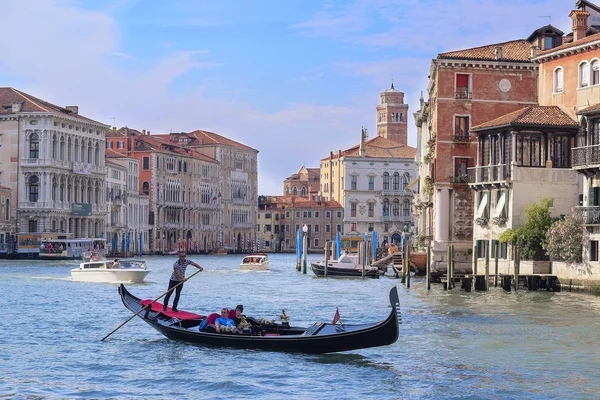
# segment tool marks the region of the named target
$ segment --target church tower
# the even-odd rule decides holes
[[[377,107],[377,135],[395,141],[407,146],[407,131],[408,109],[408,104],[404,104],[404,93],[395,89],[392,81],[391,88],[386,90],[380,94],[381,102]]]

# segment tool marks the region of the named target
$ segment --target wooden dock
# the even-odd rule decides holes
[[[485,291],[489,289],[490,281],[496,286],[500,285],[506,291],[525,289],[531,291],[543,290],[550,291],[559,292],[561,289],[560,283],[556,275],[548,274],[536,274],[518,275],[515,286],[515,275],[511,274],[488,275],[490,280],[486,283],[486,274],[453,274],[450,281],[452,285],[448,285],[448,276],[444,274],[439,277],[445,289],[443,290],[455,288],[458,282],[460,288],[470,293],[473,289],[477,291]]]

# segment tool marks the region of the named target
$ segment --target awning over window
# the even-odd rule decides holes
[[[485,218],[486,216],[487,207],[488,199],[488,195],[484,193],[477,209],[476,218]]]
[[[502,217],[506,218],[506,210],[505,212],[506,204],[506,198],[507,194],[505,191],[499,198],[495,208],[493,218],[497,218]]]
[[[416,179],[415,179],[408,184],[408,185],[404,188],[408,190],[409,189],[413,186],[419,181],[420,177],[418,176],[417,175]]]

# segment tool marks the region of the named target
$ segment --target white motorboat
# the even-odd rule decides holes
[[[79,267],[71,270],[72,281],[88,282],[111,283],[118,283],[122,282],[139,283],[143,282],[145,278],[150,271],[146,267],[145,262],[141,260],[121,260],[117,262],[110,260],[82,262]]]
[[[245,257],[240,265],[240,269],[242,270],[263,271],[268,269],[269,265],[269,259],[267,254],[261,253],[255,254],[250,254]]]

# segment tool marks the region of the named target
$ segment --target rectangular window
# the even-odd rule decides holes
[[[469,138],[469,116],[455,116],[454,134],[455,140],[465,140]]]
[[[369,176],[368,179],[368,190],[374,190],[374,185],[375,177],[373,176]]]
[[[286,248],[289,248],[289,239],[286,238],[285,240],[285,244]]]
[[[326,213],[326,218],[330,218],[331,217],[331,213],[332,212],[328,211]]]
[[[471,95],[469,83],[469,74],[456,74],[456,83],[455,98],[460,99],[467,99],[471,98]]]
[[[340,218],[342,217],[342,212],[340,211],[337,212],[337,217]]]
[[[390,188],[390,178],[388,173],[386,171],[383,176],[383,190],[389,190]]]
[[[300,230],[300,225],[298,224],[296,224],[295,229],[296,233],[298,230],[299,228]]]
[[[454,165],[454,172],[455,182],[467,182],[468,170],[470,166],[472,159],[466,158],[456,157]]]
[[[553,46],[553,38],[551,37],[545,37],[543,38],[544,48],[543,48],[544,50],[551,49]]]
[[[287,218],[291,217],[290,216],[290,212],[288,211],[286,211],[285,216]]]
[[[320,215],[318,211],[316,211],[315,214],[315,218],[319,218],[319,214]]]
[[[117,148],[119,149],[123,149],[124,147],[124,142],[122,141],[118,141],[117,144]]]
[[[341,234],[342,230],[342,225],[338,224],[337,226],[336,224],[336,232],[340,232]]]
[[[351,202],[351,217],[356,217],[356,215],[357,203],[353,202],[352,204]]]
[[[287,224],[285,226],[285,232],[288,233],[290,232],[290,226],[291,225]]]
[[[356,231],[357,224],[356,223],[352,223],[351,226],[351,231]]]
[[[279,233],[279,225],[274,225],[274,233],[277,234]]]
[[[353,176],[355,175],[351,176],[351,190],[357,190],[357,176]]]
[[[486,241],[484,240],[477,240],[477,258],[485,258],[486,245]]]
[[[299,218],[300,218],[300,214],[301,216],[300,211],[296,211],[296,217]]]
[[[368,206],[368,217],[374,217],[374,203],[369,203]]]
[[[389,225],[388,223],[384,223],[384,232],[388,232],[389,230]]]
[[[591,241],[590,242],[590,261],[598,261],[598,241],[593,240]]]
[[[303,213],[303,217],[306,218],[307,218],[308,213],[305,211]]]
[[[331,231],[331,226],[330,224],[326,224],[326,233],[330,233]]]
[[[374,228],[374,224],[373,223],[369,223],[368,226],[368,230],[369,232],[373,232]]]
[[[113,143],[111,141],[107,141],[106,144],[106,148],[110,149],[113,148]]]
[[[310,211],[308,211],[308,218],[312,218],[312,212]]]
[[[149,170],[149,157],[145,156],[142,160],[142,166],[143,170]]]
[[[318,239],[314,239],[314,247],[318,247],[319,245],[319,241]]]

